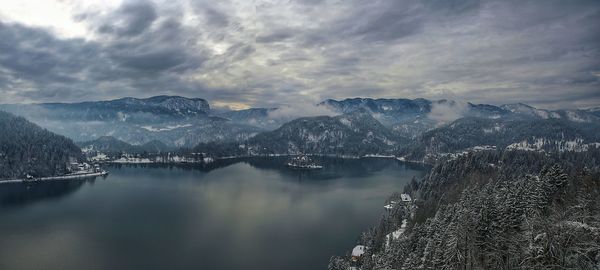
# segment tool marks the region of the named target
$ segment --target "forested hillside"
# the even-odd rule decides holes
[[[488,151],[473,153],[440,163],[434,167],[428,176],[407,186],[404,192],[412,194],[414,201],[408,204],[397,204],[394,209],[384,216],[378,225],[362,235],[358,242],[370,247],[362,263],[362,269],[600,269],[600,150],[595,148],[585,152],[569,152],[549,155],[544,153],[521,151]],[[346,269],[349,265],[348,259],[343,257],[332,257],[329,269]],[[397,230],[404,219],[408,221],[407,229],[398,239],[388,240],[385,235]]]
[[[499,149],[507,148],[524,150],[553,152],[572,151],[584,151],[591,147],[596,147],[600,141],[600,124],[596,122],[585,123],[575,122],[562,119],[497,119],[475,118],[468,117],[457,120],[447,125],[426,132],[413,143],[400,148],[397,154],[412,160],[422,160],[428,162],[432,162],[437,158],[446,154],[461,152],[473,147],[482,146],[493,146]]]
[[[288,154],[317,154],[321,155],[358,156],[368,154],[390,154],[396,144],[407,143],[407,139],[397,135],[383,125],[369,114],[363,111],[358,111],[333,117],[325,116],[299,118],[287,123],[275,130],[261,133],[241,143],[201,144],[195,148],[194,152],[202,152],[217,157],[237,155],[248,155],[252,156],[261,155]]]
[[[153,153],[166,152],[174,149],[167,146],[163,143],[159,141],[151,141],[147,143],[140,145],[132,145],[123,141],[117,139],[111,136],[103,136],[95,140],[84,142],[78,142],[77,145],[82,148],[83,151],[87,153],[102,153],[112,155],[124,153],[132,154]]]
[[[79,158],[81,155],[81,151],[71,140],[43,129],[36,125],[24,119],[2,111],[0,111],[0,179],[23,178],[27,173],[36,176],[48,176],[64,174],[70,158]]]

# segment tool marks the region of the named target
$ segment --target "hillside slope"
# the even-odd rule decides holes
[[[81,157],[81,151],[71,140],[41,128],[21,117],[18,117],[6,112],[0,111],[0,179],[20,178],[28,174],[35,176],[48,176],[64,174],[70,159],[75,159]]]
[[[471,148],[481,146],[491,146],[501,149],[507,148],[534,151],[560,152],[569,151],[584,151],[591,148],[600,146],[600,136],[598,132],[600,124],[596,123],[582,123],[553,118],[547,119],[496,119],[474,118],[469,117],[456,120],[452,123],[429,131],[420,136],[414,143],[399,150],[397,154],[412,160],[422,160],[430,162],[443,155],[465,151]]]
[[[356,156],[368,154],[389,154],[396,145],[406,143],[407,139],[396,135],[369,114],[361,110],[353,113],[332,117],[328,116],[308,117],[296,119],[285,124],[275,130],[261,133],[241,143],[227,144],[200,144],[194,151],[208,153],[215,156],[246,155],[307,154],[334,155],[342,155]]]
[[[585,152],[568,152],[561,154],[550,154],[527,151],[485,151],[462,156],[456,159],[438,163],[422,181],[414,181],[404,189],[404,193],[409,193],[414,200],[409,203],[399,203],[383,217],[379,224],[363,234],[357,244],[370,246],[359,266],[362,270],[381,269],[598,269],[600,265],[600,180],[600,150],[594,149]],[[351,263],[347,257],[333,257],[329,266],[330,270],[347,270]],[[400,229],[399,235],[392,237],[386,236]],[[399,195],[393,195],[389,200],[398,200]]]

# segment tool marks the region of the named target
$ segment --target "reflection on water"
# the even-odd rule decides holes
[[[86,183],[93,184],[96,179],[74,179],[76,180],[63,181],[20,183],[9,183],[0,185],[0,208],[24,206],[29,203],[33,203],[41,200],[52,199],[59,199],[76,191]]]
[[[285,168],[285,158],[254,158],[237,160],[222,160],[204,167],[196,165],[163,165],[111,166],[108,178],[84,181],[59,181],[51,183],[0,185],[0,269],[267,269],[325,269],[330,255],[343,252],[353,245],[359,233],[376,222],[383,211],[382,203],[391,192],[401,190],[403,185],[413,177],[423,175],[425,168],[384,159],[341,159],[323,158],[318,161],[326,167],[322,170],[304,171]]]

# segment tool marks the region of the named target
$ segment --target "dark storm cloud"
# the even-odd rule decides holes
[[[158,18],[155,8],[151,3],[139,1],[141,2],[126,2],[110,17],[108,21],[101,25],[98,29],[99,32],[127,36],[134,36],[143,32],[151,26],[154,21]]]
[[[98,30],[102,34],[108,35],[108,42],[104,42],[104,50],[110,61],[122,68],[135,72],[140,76],[156,76],[156,72],[180,71],[201,66],[204,60],[197,48],[193,50],[186,45],[194,40],[194,35],[190,35],[182,26],[176,14],[168,13],[160,17],[157,13],[153,4],[146,2],[126,2],[113,14],[97,18],[106,28],[115,30],[108,31]]]
[[[0,79],[3,87],[1,90],[10,94],[2,98],[12,102],[20,100],[47,101],[102,99],[123,96],[136,96],[162,93],[193,88],[200,89],[199,84],[190,84],[182,81],[177,73],[199,68],[205,60],[201,48],[189,49],[184,44],[192,38],[185,37],[187,33],[176,20],[166,17],[155,23],[158,19],[151,10],[147,9],[150,5],[128,4],[118,9],[118,14],[130,12],[134,6],[141,9],[129,14],[126,20],[134,24],[113,32],[101,32],[111,36],[102,40],[105,42],[87,41],[80,39],[59,39],[45,30],[27,27],[17,24],[0,23]],[[108,21],[116,15],[112,14],[107,17],[94,19]],[[155,25],[150,27],[152,21]]]
[[[416,98],[439,98],[448,96],[473,102],[498,104],[521,101],[548,107],[572,107],[600,105],[600,2],[593,1],[524,0],[520,1],[468,0],[346,0],[205,1],[178,0],[159,4],[148,1],[134,0],[108,11],[80,10],[75,19],[86,24],[95,36],[90,39],[60,39],[46,30],[10,23],[0,23],[0,92],[7,101],[49,101],[99,99],[158,94],[175,94],[261,106],[291,103],[305,99],[343,98],[357,96]]]
[[[3,75],[7,76],[13,80],[26,80],[36,84],[73,82],[73,76],[88,65],[82,62],[92,56],[97,49],[97,46],[86,44],[80,40],[72,40],[69,42],[59,42],[50,34],[42,30],[29,28],[18,25],[2,23],[0,21],[0,67],[4,70]]]
[[[159,50],[130,54],[132,53],[119,54],[111,56],[113,60],[120,63],[121,66],[131,68],[145,72],[150,72],[166,70],[175,67],[184,63],[186,59],[186,55],[182,52],[176,49],[165,49],[163,50]]]

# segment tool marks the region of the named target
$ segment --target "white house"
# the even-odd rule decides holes
[[[362,245],[358,245],[354,247],[352,251],[351,260],[355,262],[359,260],[365,252],[367,248],[367,247]]]

